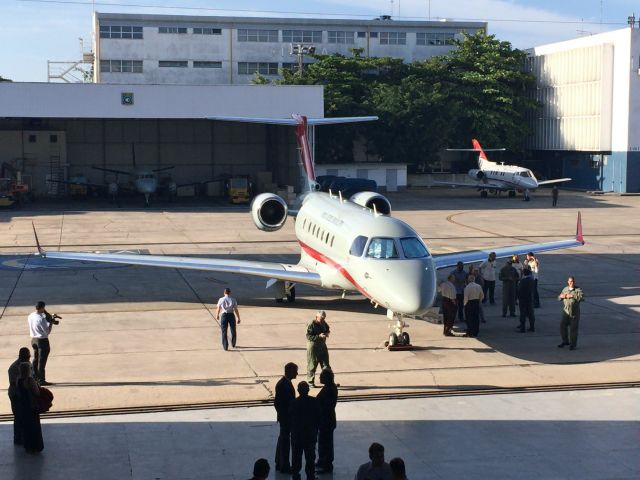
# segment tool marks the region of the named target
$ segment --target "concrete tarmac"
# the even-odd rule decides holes
[[[103,205],[41,203],[25,209],[0,211],[0,362],[8,367],[20,347],[29,344],[26,318],[37,300],[46,300],[49,310],[64,316],[52,334],[47,376],[55,396],[53,415],[66,412],[125,411],[149,407],[207,405],[229,402],[269,402],[285,362],[295,361],[305,370],[305,327],[317,309],[326,309],[332,329],[329,345],[331,360],[343,396],[353,397],[545,388],[562,385],[627,384],[640,381],[640,221],[640,196],[592,196],[562,191],[558,208],[552,208],[548,192],[537,193],[531,202],[500,197],[480,199],[477,193],[454,190],[422,190],[389,195],[395,215],[414,226],[434,253],[570,238],[574,235],[577,212],[581,210],[587,246],[541,255],[541,309],[536,310],[536,333],[516,334],[516,318],[501,318],[500,306],[486,307],[487,324],[482,324],[479,339],[442,336],[442,326],[421,320],[409,322],[414,351],[390,352],[382,346],[389,332],[384,310],[376,310],[358,294],[346,296],[299,285],[296,304],[276,304],[262,279],[226,274],[169,269],[57,262],[44,268],[41,259],[26,255],[36,250],[30,223],[35,222],[42,245],[51,250],[137,250],[156,254],[220,256],[295,263],[299,250],[290,220],[278,233],[259,232],[253,225],[247,207],[204,207],[177,205],[147,209],[118,209]],[[556,298],[571,273],[585,292],[578,350],[558,349],[561,305]],[[239,301],[242,318],[237,349],[227,352],[221,349],[219,326],[213,318],[216,301],[228,285]],[[10,414],[6,393],[0,396],[0,416]]]
[[[608,479],[629,480],[640,478],[640,458],[638,444],[640,432],[640,389],[627,388],[614,390],[465,396],[400,400],[340,402],[337,408],[338,427],[335,431],[335,458],[333,474],[319,477],[328,480],[352,480],[359,465],[367,461],[367,450],[372,441],[384,444],[386,461],[398,456],[404,458],[410,480],[442,479],[601,480]],[[248,479],[256,458],[266,457],[272,466],[278,430],[273,406],[238,408],[44,420],[43,427],[45,450],[36,457],[11,444],[11,425],[0,423],[0,478],[14,480],[52,480],[85,479],[105,480]],[[271,471],[270,479],[286,480],[292,477]]]

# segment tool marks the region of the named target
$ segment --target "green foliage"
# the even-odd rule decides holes
[[[321,162],[344,162],[353,159],[353,139],[363,139],[367,153],[380,155],[384,161],[428,164],[437,160],[437,152],[448,146],[467,146],[473,136],[488,145],[520,150],[528,131],[526,116],[536,105],[526,92],[534,83],[533,77],[522,70],[525,54],[518,50],[513,50],[508,42],[500,42],[492,36],[478,34],[464,37],[448,55],[435,57],[422,62],[403,63],[401,59],[362,57],[362,49],[352,49],[350,58],[339,54],[314,56],[316,62],[306,65],[302,73],[298,69],[281,71],[282,79],[273,83],[287,85],[324,85],[325,116],[340,116],[378,115],[381,121],[319,128],[315,157]],[[257,77],[254,83],[269,82]]]
[[[10,79],[5,78],[0,75],[0,82],[12,82],[12,80]]]

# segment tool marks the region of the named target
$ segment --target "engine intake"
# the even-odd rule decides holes
[[[468,171],[468,173],[471,178],[478,180],[483,180],[486,176],[485,172],[479,169],[473,169]]]
[[[254,198],[251,205],[251,212],[253,221],[257,228],[263,231],[275,231],[280,229],[285,223],[287,217],[288,209],[286,202],[278,195],[271,193],[262,193]]]
[[[366,208],[373,209],[374,205],[377,212],[384,215],[390,215],[392,210],[391,205],[387,198],[375,192],[359,192],[350,197],[351,201]]]

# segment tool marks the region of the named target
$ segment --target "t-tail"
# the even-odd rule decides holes
[[[316,179],[313,159],[308,137],[308,126],[361,122],[378,120],[378,116],[356,117],[314,118],[307,118],[306,116],[298,114],[292,114],[291,118],[238,117],[216,116],[207,118],[212,120],[240,122],[285,125],[294,126],[302,164],[308,181],[309,189],[312,191],[316,189]]]
[[[483,170],[489,168],[489,164],[494,163],[489,161],[485,153],[477,139],[472,139],[473,149],[478,152],[479,156],[478,157],[478,169]]]

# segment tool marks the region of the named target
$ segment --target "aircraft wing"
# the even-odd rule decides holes
[[[559,179],[554,179],[550,180],[540,181],[537,182],[539,186],[551,184],[566,182],[572,180],[571,178],[563,178]]]
[[[455,266],[458,261],[462,261],[466,264],[480,262],[486,260],[490,252],[495,252],[497,258],[502,258],[509,257],[513,255],[522,255],[531,252],[535,253],[581,246],[585,243],[582,232],[581,216],[578,212],[576,235],[574,239],[549,242],[528,244],[496,248],[484,250],[464,251],[449,254],[435,255],[433,259],[436,269],[441,269]]]
[[[299,265],[266,262],[225,259],[152,255],[69,252],[46,252],[41,248],[34,226],[34,232],[39,253],[44,258],[60,259],[81,261],[113,263],[159,267],[210,271],[241,274],[320,286],[321,282],[319,274]]]
[[[107,168],[96,166],[92,166],[93,169],[124,175],[131,175],[131,172],[114,169]]]
[[[89,187],[94,188],[101,188],[105,189],[109,186],[105,184],[97,184],[85,182],[78,182],[61,180],[47,179],[46,181],[50,183],[57,183],[69,185],[73,185]]]
[[[456,187],[462,187],[480,189],[487,189],[508,190],[503,185],[489,182],[485,183],[484,182],[480,183],[455,182],[433,181],[434,184],[446,185]]]

